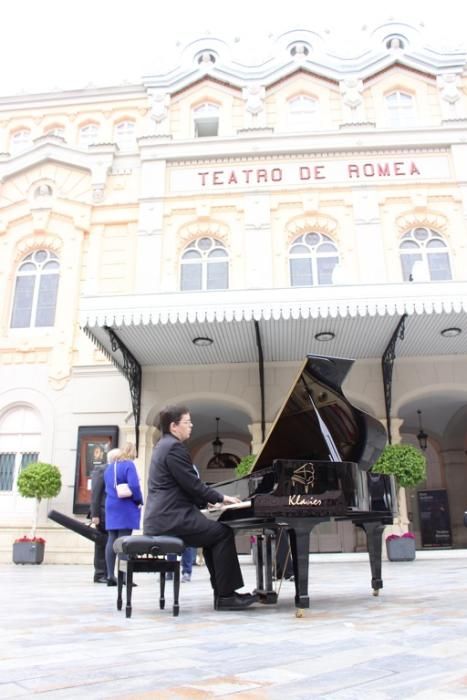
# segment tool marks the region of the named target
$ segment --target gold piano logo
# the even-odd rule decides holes
[[[305,464],[298,468],[294,471],[291,480],[292,486],[296,486],[303,487],[299,489],[300,491],[303,489],[305,494],[308,494],[311,489],[313,488],[315,480],[315,469],[313,463],[310,462]]]

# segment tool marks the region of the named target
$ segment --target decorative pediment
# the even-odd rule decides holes
[[[219,240],[226,245],[228,245],[229,237],[229,227],[224,223],[210,219],[206,220],[201,218],[183,226],[179,231],[177,238],[179,242],[179,248],[182,249],[189,243],[196,238],[203,237],[209,237]]]
[[[397,227],[400,233],[403,234],[412,229],[418,227],[425,227],[436,231],[440,233],[445,233],[448,228],[448,220],[444,215],[438,212],[431,211],[428,209],[419,207],[414,211],[405,213],[396,219]]]
[[[3,207],[18,200],[18,195],[8,194],[8,184],[15,179],[14,188],[23,193],[25,199],[29,199],[32,205],[51,205],[51,197],[64,197],[88,203],[102,201],[104,188],[113,163],[114,149],[107,149],[103,152],[84,152],[59,143],[55,137],[43,137],[32,149],[14,156],[0,163],[0,203],[3,198]],[[31,191],[30,184],[34,169],[37,169],[37,187]],[[45,187],[50,189],[47,195]]]
[[[317,231],[317,232],[332,236],[335,236],[337,228],[337,222],[329,216],[317,213],[311,214],[312,213],[292,219],[286,226],[287,234],[287,241],[289,244],[298,236],[304,233]]]

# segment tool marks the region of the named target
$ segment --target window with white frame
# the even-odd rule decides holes
[[[318,104],[317,100],[305,94],[301,94],[293,97],[287,101],[288,114],[287,115],[287,127],[292,130],[309,130],[317,125]]]
[[[407,232],[402,238],[399,248],[403,279],[405,281],[444,281],[452,279],[450,256],[447,244],[440,233],[425,227],[416,227]]]
[[[12,153],[17,153],[26,149],[32,144],[31,131],[28,129],[21,129],[16,131],[11,134],[11,142],[10,148]]]
[[[325,285],[333,283],[333,272],[339,262],[338,249],[330,237],[318,232],[309,232],[301,235],[294,240],[289,250],[290,286],[306,286]]]
[[[400,91],[395,91],[385,96],[385,102],[389,125],[396,128],[401,127],[413,126],[416,122],[415,103],[413,96],[407,93]]]
[[[99,132],[99,125],[96,123],[88,123],[88,124],[81,126],[79,130],[79,145],[84,148],[97,141]]]
[[[54,325],[59,279],[59,261],[55,254],[47,250],[37,250],[26,256],[19,265],[16,276],[15,290],[11,318],[11,328],[41,327],[49,327]]]
[[[220,110],[218,105],[211,103],[204,103],[193,109],[194,129],[194,134],[196,138],[207,137],[213,137],[218,135],[219,127],[219,116]]]
[[[64,126],[60,125],[53,125],[45,129],[44,133],[45,135],[58,136],[63,138],[65,134],[65,130]]]
[[[38,460],[41,435],[41,427],[38,413],[28,406],[15,406],[0,416],[0,491],[14,491],[17,478],[21,470],[30,463]]]
[[[227,289],[229,282],[229,264],[228,253],[221,241],[208,237],[204,237],[193,241],[185,248],[181,258],[181,291],[200,290],[212,290]]]
[[[133,150],[136,145],[136,131],[135,122],[130,120],[124,120],[115,125],[115,140],[121,150],[126,151]]]

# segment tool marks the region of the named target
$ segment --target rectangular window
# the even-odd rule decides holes
[[[430,278],[434,281],[440,281],[451,280],[451,272],[449,259],[449,255],[446,253],[429,253],[428,259],[430,270]]]
[[[422,256],[418,253],[407,255],[401,255],[401,261],[403,276],[403,281],[410,281],[413,270],[414,264],[419,261],[422,261]]]
[[[195,119],[195,138],[213,137],[218,135],[219,120],[216,116],[211,118],[199,118]]]
[[[11,328],[22,328],[29,327],[31,323],[31,315],[35,280],[34,276],[16,277],[16,284],[11,323]]]
[[[333,284],[333,275],[334,269],[338,263],[338,257],[331,257],[327,258],[322,258],[318,259],[318,285]]]
[[[210,262],[207,266],[207,290],[218,289],[228,289],[228,262],[224,262],[214,263]]]
[[[15,467],[15,453],[10,452],[8,453],[0,453],[0,491],[12,491],[13,487],[13,483]]]
[[[23,453],[21,457],[21,461],[20,470],[24,469],[25,467],[34,462],[37,462],[39,457],[39,453],[33,452],[29,452],[27,453]]]
[[[202,269],[201,264],[191,265],[181,265],[181,290],[184,291],[197,290],[201,290],[202,286]]]
[[[39,327],[52,326],[54,325],[59,275],[41,275],[39,290],[35,325]]]
[[[309,286],[313,285],[313,279],[311,259],[309,258],[302,259],[294,259],[290,260],[290,268],[291,286]]]

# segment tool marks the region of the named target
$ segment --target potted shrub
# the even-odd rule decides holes
[[[254,461],[257,455],[250,454],[243,457],[238,464],[235,469],[236,475],[240,477],[248,475],[250,471]]]
[[[61,489],[61,473],[57,466],[45,463],[35,462],[30,464],[21,471],[18,477],[17,484],[18,491],[22,497],[36,499],[33,522],[30,536],[25,536],[16,540],[13,545],[13,561],[17,564],[22,563],[40,564],[44,559],[45,539],[36,537],[37,525],[40,505],[42,498],[51,498],[57,496]]]
[[[416,447],[406,444],[395,444],[386,446],[378,459],[372,467],[372,472],[394,476],[398,490],[398,501],[401,505],[403,488],[411,488],[426,479],[426,459],[423,453]],[[390,535],[386,538],[386,546],[388,558],[392,561],[407,561],[415,559],[415,539],[412,533],[406,532],[401,535],[394,534]],[[399,513],[403,510],[399,504]]]

